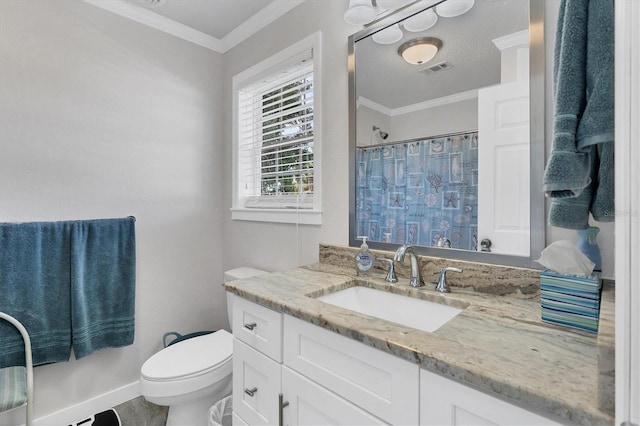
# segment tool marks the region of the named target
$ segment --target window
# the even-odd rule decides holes
[[[234,203],[231,214],[234,219],[314,224],[320,224],[320,207],[319,154],[320,148],[319,127],[319,93],[320,79],[318,62],[320,38],[317,34],[306,39],[234,77]]]

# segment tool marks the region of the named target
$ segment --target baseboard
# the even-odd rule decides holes
[[[129,384],[90,399],[71,406],[43,417],[38,418],[34,420],[34,426],[65,425],[72,425],[97,413],[104,411],[117,405],[135,398],[141,395],[139,380]]]

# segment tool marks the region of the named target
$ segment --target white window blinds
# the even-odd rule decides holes
[[[313,208],[314,182],[314,82],[312,49],[297,58],[294,64],[271,72],[257,82],[238,91],[238,166],[239,194],[246,208]]]

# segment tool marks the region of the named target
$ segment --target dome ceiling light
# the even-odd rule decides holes
[[[431,37],[420,37],[408,41],[402,44],[398,49],[398,54],[403,57],[404,60],[410,64],[417,65],[421,65],[430,61],[437,53],[442,46],[442,41],[439,39]]]

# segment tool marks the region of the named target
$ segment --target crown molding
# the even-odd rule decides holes
[[[223,53],[231,49],[270,24],[294,8],[307,0],[275,0],[259,11],[237,27],[221,39],[222,45]]]
[[[362,96],[358,97],[357,107],[363,106],[386,115],[392,117],[437,107],[478,98],[478,89],[473,89],[468,91],[458,93],[451,95],[430,100],[397,108],[392,109],[371,100]]]
[[[223,53],[245,40],[306,0],[275,0],[240,25],[222,39],[216,38],[158,14],[150,10],[134,5],[123,0],[113,0],[109,1],[99,0],[81,0],[93,6],[100,8],[185,40],[219,53]]]
[[[358,98],[356,107],[364,106],[370,109],[378,112],[388,116],[392,116],[393,110],[383,105],[362,96],[359,96]]]
[[[497,48],[501,51],[509,48],[524,45],[529,45],[529,30],[524,30],[493,39],[492,41]]]

